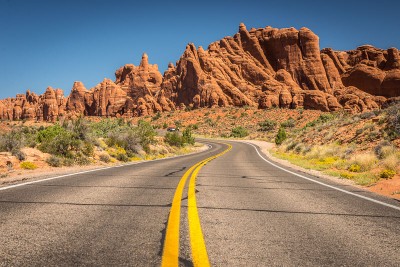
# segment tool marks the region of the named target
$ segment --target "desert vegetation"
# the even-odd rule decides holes
[[[322,171],[327,174],[343,178],[354,180],[357,184],[371,186],[381,179],[389,179],[400,173],[400,104],[394,104],[384,109],[353,115],[342,112],[321,114],[318,118],[306,124],[303,128],[290,131],[287,139],[272,151],[273,155],[308,169],[314,169]]]
[[[114,119],[90,120],[82,118],[73,120],[67,120],[53,124],[43,125],[31,125],[17,124],[9,125],[9,129],[4,129],[0,135],[0,155],[5,162],[4,168],[10,171],[16,168],[24,170],[33,170],[44,166],[33,161],[40,154],[45,165],[55,167],[78,165],[86,165],[94,163],[113,163],[160,158],[172,155],[190,152],[195,144],[191,126],[180,132],[169,133],[164,136],[153,127],[149,121],[139,120],[134,124],[123,119]],[[34,156],[28,155],[33,153]]]
[[[400,176],[400,151],[400,104],[394,103],[382,109],[356,114],[352,114],[347,111],[333,112],[326,112],[298,109],[292,110],[275,108],[266,110],[260,110],[254,107],[231,107],[206,109],[180,110],[162,114],[155,120],[150,117],[144,119],[151,121],[155,128],[166,128],[165,125],[175,125],[177,121],[183,127],[190,127],[194,135],[201,137],[255,139],[267,141],[276,144],[276,148],[270,152],[275,156],[308,169],[318,170],[330,175],[345,179],[353,180],[357,185],[372,186]]]

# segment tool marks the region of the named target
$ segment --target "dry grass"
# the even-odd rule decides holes
[[[378,162],[378,160],[376,156],[372,153],[371,152],[369,153],[360,154],[353,156],[350,160],[350,164],[355,164],[359,166],[360,166],[361,172],[365,172],[370,170],[375,167]]]

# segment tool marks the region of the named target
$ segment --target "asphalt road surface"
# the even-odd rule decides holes
[[[213,147],[203,152],[186,156],[112,168],[41,181],[10,188],[0,188],[0,266],[157,266],[174,264],[166,261],[165,245],[170,235],[174,238],[172,221],[169,217],[173,204],[179,204],[178,250],[177,262],[181,266],[200,265],[193,257],[192,242],[197,240],[205,245],[207,259],[211,266],[400,266],[400,206],[398,202],[363,191],[354,187],[343,185],[285,168],[288,172],[266,161],[252,145],[236,142],[225,142],[232,145],[232,149],[227,151],[228,145],[213,141],[205,141]],[[198,218],[192,214],[188,216],[188,180],[196,179],[188,169],[204,160],[224,151],[225,153],[197,168],[198,173],[195,185],[195,195]],[[188,217],[201,224],[202,238],[190,234]],[[176,198],[178,185],[186,172],[188,176],[181,197]]]

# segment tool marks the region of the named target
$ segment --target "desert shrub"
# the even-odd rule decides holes
[[[117,153],[116,159],[123,162],[127,162],[129,161],[129,157],[125,154],[122,153],[118,154]]]
[[[385,130],[390,138],[393,139],[397,138],[400,134],[400,105],[399,103],[395,103],[387,108],[385,111],[386,115],[386,121],[388,122]]]
[[[277,122],[272,120],[268,120],[268,119],[258,124],[260,128],[259,127],[258,131],[266,132],[267,131],[271,131],[275,129],[277,125]]]
[[[390,142],[386,140],[381,142],[374,148],[375,155],[380,159],[382,159],[386,156],[385,155],[383,151],[383,147],[384,148],[389,146],[390,147],[392,146]]]
[[[185,144],[194,145],[195,141],[195,139],[192,135],[192,131],[191,127],[187,127],[187,129],[186,127],[182,134],[182,142]]]
[[[384,169],[381,173],[380,171],[379,177],[382,178],[386,179],[391,178],[397,173],[393,170],[387,169],[385,171]]]
[[[65,134],[66,132],[65,128],[58,124],[54,125],[40,130],[39,131],[37,134],[37,141],[40,143],[44,143],[48,142],[58,136],[61,135]]]
[[[128,154],[127,153],[125,149],[124,148],[117,145],[113,146],[115,147],[111,147],[107,149],[107,153],[111,156],[115,158],[119,157],[117,156],[122,154],[124,155]]]
[[[89,165],[91,162],[89,158],[81,154],[80,156],[79,154],[79,156],[75,158],[75,163],[82,166],[85,165]]]
[[[12,153],[12,155],[16,157],[19,161],[24,161],[26,158],[26,154],[20,150],[13,150]]]
[[[95,137],[100,137],[107,138],[110,132],[114,131],[114,130],[119,128],[124,125],[124,122],[119,120],[111,119],[104,119],[98,122],[90,124],[90,128],[92,133]]]
[[[62,165],[67,166],[73,166],[75,163],[74,159],[70,158],[63,158],[62,161]]]
[[[128,154],[132,154],[137,153],[140,145],[146,152],[149,152],[149,145],[154,143],[155,141],[156,132],[149,122],[142,120],[140,120],[137,127],[133,127],[128,125],[120,126],[116,128],[109,132],[106,141],[107,145],[112,147],[117,146],[124,148]]]
[[[46,158],[46,162],[49,166],[56,167],[61,167],[63,164],[63,162],[61,158],[53,155],[51,156],[47,159]]]
[[[108,145],[108,146],[113,147],[123,148],[127,153],[132,154],[136,153],[140,146],[140,139],[139,134],[137,130],[133,128],[121,128],[109,134],[109,139],[108,137],[106,141]]]
[[[65,126],[64,124],[64,128],[68,130],[73,133],[74,137],[80,140],[89,140],[90,137],[89,136],[90,131],[89,130],[89,123],[82,117],[81,117],[76,120],[70,121]]]
[[[140,144],[145,151],[148,152],[149,152],[149,145],[154,143],[155,141],[154,137],[158,134],[156,132],[149,122],[142,120],[140,120],[138,124],[137,130],[138,132],[138,136],[140,140]],[[179,129],[178,125],[177,126]]]
[[[24,145],[24,137],[21,133],[21,132],[15,129],[14,128],[11,132],[4,134],[0,136],[0,151],[11,152],[20,150]]]
[[[61,128],[58,135],[54,136],[52,131],[50,131],[50,135],[46,136],[45,137],[41,136],[41,142],[38,148],[43,152],[45,152],[54,155],[70,158],[75,157],[73,152],[79,150],[81,144],[80,140],[76,139],[72,133],[65,130],[65,129]]]
[[[85,156],[92,156],[94,150],[93,139],[89,136],[90,128],[86,121],[82,119],[79,119],[75,121],[65,121],[62,126],[58,124],[42,129],[37,133],[37,141],[41,144],[37,147],[42,151],[54,155],[66,158],[75,158],[82,154]]]
[[[168,128],[168,125],[165,121],[162,127],[164,129]]]
[[[20,165],[20,166],[22,169],[31,170],[37,169],[38,167],[37,165],[31,162],[27,161],[23,162]]]
[[[151,120],[154,121],[155,121],[161,118],[161,113],[159,112],[157,112],[155,116],[153,116]]]
[[[306,158],[309,159],[314,159],[323,160],[324,158],[331,157],[340,157],[344,152],[343,153],[344,148],[338,145],[334,144],[328,144],[330,145],[326,145],[316,146],[312,147],[310,151],[306,154]]]
[[[365,171],[369,171],[377,162],[377,159],[375,155],[371,153],[365,153],[367,154],[362,154],[356,155],[352,158],[351,163],[352,164],[356,164],[360,166],[360,171],[365,172]]]
[[[384,167],[388,169],[395,170],[400,166],[400,157],[398,153],[393,153],[391,154],[390,154],[383,159],[382,162],[381,162]]]
[[[296,122],[293,118],[289,118],[289,119],[281,123],[281,127],[288,128],[293,128],[295,126],[295,122]]]
[[[357,164],[351,164],[348,169],[350,172],[360,172],[361,170],[361,166]]]
[[[211,119],[210,118],[206,118],[204,122],[210,126],[211,127],[215,127],[216,126],[216,122],[215,122]]]
[[[233,128],[231,131],[231,136],[237,138],[242,138],[248,136],[249,133],[248,133],[247,129],[241,126],[240,126]]]
[[[359,115],[361,119],[368,119],[372,118],[376,116],[374,112],[372,111],[370,112],[366,112],[362,113]]]
[[[21,136],[23,139],[23,146],[32,147],[32,148],[36,146],[37,144],[36,135],[37,137],[38,128],[34,127],[28,127],[24,126],[18,129],[19,133],[20,131]]]
[[[183,144],[181,136],[176,132],[169,132],[165,134],[164,141],[171,146],[174,146],[179,147],[183,146]]]
[[[281,145],[286,139],[287,138],[285,130],[283,127],[280,127],[278,132],[275,138],[275,142],[277,145]]]
[[[286,150],[287,152],[293,150],[298,144],[298,142],[291,142],[286,148]]]
[[[322,114],[315,120],[306,124],[306,127],[313,127],[317,125],[318,124],[322,124],[332,120],[335,118],[335,115],[330,113],[325,113],[323,114]]]
[[[111,160],[110,156],[107,154],[101,154],[99,157],[100,161],[107,163],[109,163]]]
[[[294,151],[298,154],[300,154],[303,150],[304,152],[305,147],[304,145],[300,143],[301,144],[296,145],[294,149]]]

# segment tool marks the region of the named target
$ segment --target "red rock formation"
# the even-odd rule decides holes
[[[88,114],[90,113],[86,112],[87,106],[86,108],[87,101],[86,103],[85,99],[89,93],[89,92],[81,82],[77,81],[74,84],[70,94],[66,103],[66,110],[71,116],[90,115]]]
[[[248,30],[244,24],[240,24],[238,34],[213,43],[206,49],[189,44],[175,66],[171,62],[162,76],[157,65],[149,64],[148,56],[144,53],[139,66],[128,64],[115,71],[116,82],[106,79],[88,91],[81,82],[75,82],[68,98],[64,97],[62,90],[49,88],[40,97],[28,91],[23,95],[19,95],[15,98],[0,100],[0,118],[9,120],[30,119],[54,121],[61,116],[75,117],[83,115],[112,117],[117,116],[140,116],[187,107],[242,106],[246,105],[262,108],[301,108],[331,111],[343,109],[352,112],[359,112],[376,109],[400,96],[400,53],[395,47],[385,50],[366,45],[350,51],[335,51],[329,48],[320,51],[318,37],[311,30],[304,28],[297,30],[293,28],[277,29],[270,27]]]
[[[342,81],[345,86],[352,86],[372,95],[387,97],[388,98],[400,96],[400,58],[399,51],[395,48],[391,48],[387,50],[379,49],[368,45],[364,45],[355,50],[344,52],[335,52],[326,49],[322,50],[322,57],[330,56],[332,58],[334,57],[341,58],[340,63],[334,63],[340,72]]]

